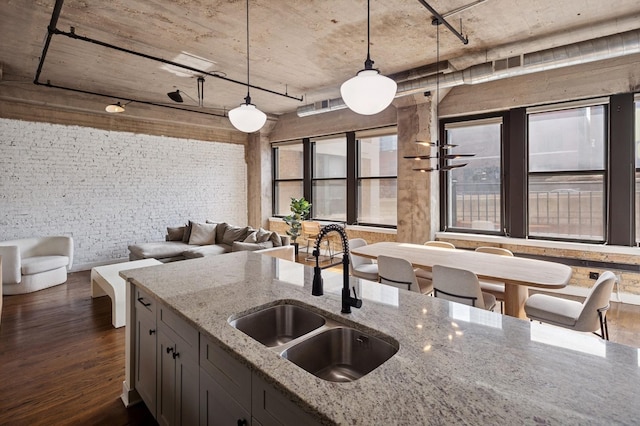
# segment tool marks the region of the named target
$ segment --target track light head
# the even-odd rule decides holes
[[[175,90],[177,91],[167,93],[168,97],[175,102],[179,103],[183,103],[183,99],[181,95],[179,90]]]

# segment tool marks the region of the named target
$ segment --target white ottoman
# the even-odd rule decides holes
[[[94,298],[107,295],[111,298],[112,306],[112,324],[116,328],[126,325],[126,303],[125,280],[118,275],[120,271],[163,264],[155,259],[144,259],[140,260],[95,267],[91,271],[91,297]]]

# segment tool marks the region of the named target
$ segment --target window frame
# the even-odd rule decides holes
[[[507,212],[506,203],[507,186],[504,178],[507,165],[505,161],[506,151],[506,125],[507,117],[505,112],[499,111],[490,113],[446,118],[440,119],[439,132],[439,140],[443,141],[447,141],[447,127],[459,128],[465,127],[463,123],[470,123],[470,126],[484,124],[482,123],[500,122],[500,193],[501,201],[499,206],[500,214],[500,224],[499,229],[495,230],[476,229],[472,228],[455,227],[450,224],[449,207],[451,200],[449,178],[451,170],[440,171],[440,229],[443,231],[474,234],[491,235],[505,235]],[[445,160],[441,159],[438,164],[441,167],[446,164]]]
[[[283,217],[287,215],[279,215],[275,213],[278,211],[278,205],[277,188],[279,183],[286,182],[298,182],[302,183],[303,193],[300,197],[304,196],[304,184],[305,180],[304,171],[304,162],[305,153],[304,140],[299,139],[297,140],[275,143],[273,143],[271,148],[272,152],[272,213],[273,217]],[[297,145],[297,143],[301,145],[303,156],[303,170],[301,178],[278,178],[279,172],[278,174],[279,167],[277,151],[280,147],[286,146]]]
[[[359,221],[359,217],[361,212],[357,210],[360,203],[361,192],[360,191],[362,181],[383,180],[395,179],[396,185],[396,207],[397,205],[397,190],[398,168],[399,163],[398,158],[399,149],[398,144],[398,135],[397,126],[368,130],[366,131],[356,132],[354,140],[356,149],[355,162],[356,169],[355,178],[355,192],[354,196],[355,200],[355,211],[353,214],[355,219],[354,223],[361,226],[372,226],[384,228],[397,228],[397,213],[396,218],[395,225],[387,224]],[[379,175],[363,177],[361,171],[361,140],[368,138],[390,136],[396,136],[396,175]]]
[[[526,156],[527,160],[526,179],[527,183],[526,190],[527,197],[526,220],[526,234],[528,238],[537,240],[560,241],[587,243],[605,243],[608,239],[608,220],[607,213],[608,209],[609,167],[609,151],[610,147],[609,120],[609,97],[605,98],[596,98],[537,106],[526,109]],[[529,165],[530,161],[529,142],[529,118],[531,114],[559,111],[569,111],[592,106],[603,106],[603,130],[603,162],[602,169],[589,169],[546,171],[530,171]],[[602,227],[602,239],[573,238],[569,237],[534,234],[531,234],[530,209],[528,202],[530,198],[530,177],[536,177],[567,176],[602,176],[602,216],[603,220]]]
[[[302,138],[304,164],[303,169],[303,196],[312,203],[309,219],[337,223],[343,223],[351,225],[369,226],[379,228],[397,229],[397,216],[395,225],[363,222],[358,222],[358,173],[359,154],[357,148],[359,144],[356,140],[356,133],[352,131],[318,136]],[[346,140],[346,178],[339,177],[319,178],[314,178],[314,143],[319,140],[339,138],[344,136]],[[316,212],[313,205],[313,182],[332,181],[346,181],[346,220],[338,220],[319,217]],[[276,195],[276,187],[279,182],[300,181],[300,179],[276,179],[278,170],[277,157],[275,149],[279,146],[290,144],[300,143],[300,139],[290,141],[272,142],[272,217],[285,217],[276,213],[277,202]],[[370,136],[397,135],[397,125],[358,131],[359,136],[365,135]],[[396,176],[361,178],[365,179],[395,178],[397,183],[397,173]]]

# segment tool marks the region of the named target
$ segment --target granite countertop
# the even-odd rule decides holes
[[[604,341],[593,335],[578,333],[510,317],[354,278],[350,281],[363,299],[363,306],[349,314],[340,314],[342,275],[323,270],[325,296],[311,297],[313,268],[249,252],[240,252],[123,271],[121,275],[146,290],[286,394],[303,409],[325,423],[350,424],[636,424],[640,418],[640,350]],[[372,372],[353,382],[339,383],[324,381],[305,371],[228,324],[228,319],[283,299],[311,305],[355,326],[384,333],[399,342],[399,352]]]

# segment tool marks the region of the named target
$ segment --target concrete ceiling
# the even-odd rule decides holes
[[[339,85],[361,69],[366,55],[366,0],[250,0],[250,19],[251,84],[275,91],[305,97],[302,102],[255,89],[251,90],[252,101],[263,111],[273,114],[291,112],[308,103],[339,97]],[[246,82],[246,8],[243,0],[65,0],[56,28],[68,32],[74,26],[76,34],[142,53],[187,64],[195,57],[208,60],[192,64],[240,82]],[[606,36],[640,28],[640,2],[636,0],[545,0],[527,1],[505,0],[434,0],[428,2],[470,40],[465,46],[446,28],[440,27],[440,59],[449,61],[451,68],[461,70],[476,64]],[[197,99],[197,74],[182,71],[179,75],[162,63],[59,35],[53,35],[40,78],[41,82],[111,95],[114,101],[123,98],[175,105],[165,94],[176,89]],[[371,5],[371,57],[383,74],[393,74],[431,64],[436,61],[436,29],[431,25],[432,15],[418,0],[372,0]],[[0,95],[10,87],[32,84],[42,51],[55,0],[3,0],[0,4],[0,59],[2,63]],[[243,102],[247,87],[205,75],[203,109],[185,95],[185,102],[205,111],[228,110]],[[460,7],[464,10],[446,16]],[[105,105],[110,99],[98,98]],[[38,87],[42,92],[54,89]]]

